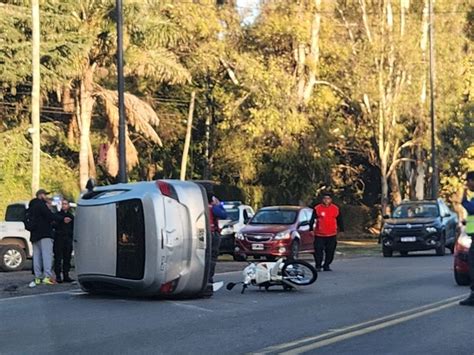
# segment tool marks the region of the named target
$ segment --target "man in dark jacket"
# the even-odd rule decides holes
[[[208,195],[209,209],[210,220],[212,239],[211,265],[210,271],[209,282],[214,283],[213,277],[215,273],[215,269],[219,254],[220,236],[219,219],[227,219],[227,213],[222,206],[220,202],[213,194],[209,193]]]
[[[41,188],[36,194],[36,198],[30,201],[29,206],[29,211],[34,221],[35,226],[31,232],[30,239],[33,245],[33,258],[35,279],[31,286],[38,285],[41,283],[49,285],[56,284],[52,274],[53,254],[53,230],[52,223],[62,221],[65,223],[70,223],[72,219],[54,213],[47,207],[47,198],[48,192]]]
[[[54,269],[56,276],[56,281],[59,283],[65,282],[69,283],[74,281],[69,275],[71,258],[73,246],[73,239],[74,217],[70,210],[70,202],[64,199],[61,204],[61,211],[57,214],[63,218],[63,221],[57,222],[55,230],[54,248]],[[71,219],[70,223],[65,223],[64,220],[66,217]],[[61,271],[63,275],[61,276]]]

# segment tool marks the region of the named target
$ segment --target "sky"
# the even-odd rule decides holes
[[[244,17],[243,23],[247,24],[251,24],[255,19],[258,15],[258,8],[259,0],[237,0],[237,6],[239,7],[239,11]]]

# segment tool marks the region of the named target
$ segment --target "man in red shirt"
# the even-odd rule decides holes
[[[317,271],[321,271],[322,266],[324,271],[331,271],[330,264],[332,263],[336,249],[337,243],[337,235],[338,231],[343,231],[343,227],[339,209],[332,201],[332,197],[330,193],[325,193],[321,204],[316,205],[314,208],[311,226],[314,226],[314,221],[316,224],[314,231],[315,262]]]

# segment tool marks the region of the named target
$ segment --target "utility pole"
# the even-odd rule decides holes
[[[119,174],[118,179],[120,183],[127,183],[126,158],[126,123],[124,99],[124,86],[123,63],[123,27],[122,4],[122,0],[116,0],[117,42],[117,62],[118,84],[119,127]]]
[[[435,199],[438,197],[439,184],[438,167],[437,162],[436,139],[436,127],[435,104],[435,64],[434,41],[434,23],[433,0],[429,0],[429,36],[430,74],[430,106],[431,128],[431,157],[432,179],[432,198]]]
[[[193,91],[191,95],[191,99],[188,114],[187,124],[187,128],[184,147],[183,149],[183,153],[181,165],[180,176],[180,180],[184,181],[186,178],[186,171],[188,154],[190,145],[192,129],[193,116],[195,100],[195,91]]]
[[[30,131],[32,138],[32,180],[31,187],[33,197],[39,189],[40,181],[40,23],[39,0],[32,0],[32,93],[31,98],[32,102],[31,121],[32,127]]]

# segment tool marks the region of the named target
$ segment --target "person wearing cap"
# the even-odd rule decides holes
[[[466,176],[466,187],[465,185],[462,201],[462,205],[466,211],[468,216],[466,222],[466,233],[474,239],[474,171],[469,171]],[[469,255],[468,259],[469,263],[469,271],[471,282],[470,289],[471,287],[471,292],[470,296],[466,299],[460,302],[461,305],[468,306],[474,306],[474,243],[472,243],[469,251]]]
[[[332,271],[330,266],[334,258],[337,244],[337,233],[343,230],[342,220],[338,206],[336,206],[333,202],[331,193],[324,193],[322,197],[322,202],[313,208],[313,215],[309,225],[313,228],[314,226],[314,247],[315,251],[314,255],[315,261],[316,270],[320,272],[322,267],[324,271]]]
[[[39,189],[36,194],[36,198],[30,201],[28,210],[35,222],[35,227],[30,232],[30,240],[33,246],[33,264],[35,279],[30,285],[31,288],[41,283],[51,285],[56,283],[53,277],[52,269],[53,263],[53,222],[58,222],[71,223],[71,218],[54,213],[47,207],[47,195],[50,193],[43,189]]]

